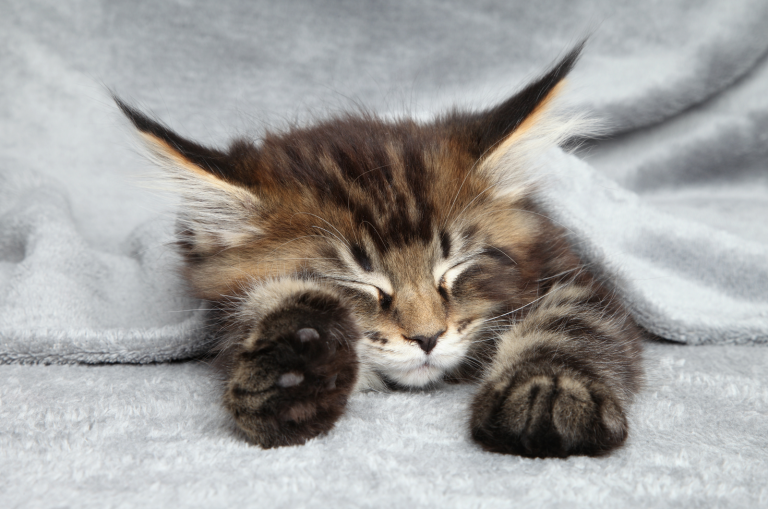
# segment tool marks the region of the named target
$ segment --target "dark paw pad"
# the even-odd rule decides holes
[[[354,386],[357,374],[357,359],[354,347],[356,328],[343,313],[336,317],[327,314],[313,319],[312,310],[303,309],[298,312],[277,316],[264,328],[271,337],[254,338],[239,355],[236,361],[225,397],[225,403],[233,415],[239,427],[251,441],[265,448],[303,443],[308,439],[329,431],[343,411],[348,397]]]

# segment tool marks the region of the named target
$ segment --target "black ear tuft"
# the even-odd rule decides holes
[[[259,214],[261,200],[250,189],[226,177],[231,170],[231,157],[226,153],[204,147],[181,137],[166,127],[115,97],[115,102],[137,129],[155,161],[164,170],[157,180],[181,196],[178,216],[180,245],[191,256],[208,255],[248,243],[262,233],[254,223]]]
[[[586,42],[586,38],[575,46],[546,73],[501,104],[484,111],[468,115],[463,118],[458,116],[448,120],[454,122],[464,123],[462,130],[468,129],[471,138],[470,142],[475,155],[479,157],[491,149],[518,129],[524,121],[533,115],[539,107],[544,105],[551,97],[557,86],[571,71],[578,59]]]
[[[220,178],[224,178],[229,172],[229,163],[227,154],[218,150],[205,147],[181,137],[168,128],[113,95],[113,99],[117,105],[139,132],[151,139],[156,143],[166,145],[168,150],[175,152],[179,157]]]
[[[579,57],[586,41],[582,41],[563,58],[550,70],[540,78],[532,83],[503,103],[482,114],[485,119],[483,123],[485,128],[480,140],[480,144],[485,147],[490,147],[512,133],[550,94],[557,85],[569,74]]]

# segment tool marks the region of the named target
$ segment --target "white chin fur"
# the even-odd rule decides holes
[[[440,380],[445,372],[456,366],[462,360],[466,348],[454,346],[451,353],[434,351],[431,355],[426,356],[422,354],[418,358],[399,365],[389,363],[380,370],[386,377],[402,386],[411,387],[423,387]]]
[[[445,370],[428,364],[410,370],[389,372],[386,376],[400,385],[410,387],[423,387],[433,382],[438,381],[442,376]]]

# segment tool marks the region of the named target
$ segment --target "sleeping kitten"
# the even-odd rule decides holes
[[[442,381],[472,381],[479,385],[470,416],[471,435],[485,450],[537,457],[604,454],[621,445],[627,436],[626,409],[640,381],[641,331],[611,292],[584,268],[558,228],[540,211],[534,196],[530,164],[541,150],[565,141],[579,122],[553,116],[551,103],[582,50],[580,44],[543,76],[503,103],[480,113],[452,111],[426,124],[407,119],[388,121],[370,114],[346,115],[305,128],[266,134],[261,143],[236,139],[227,150],[210,149],[183,138],[117,99],[181,195],[177,240],[185,260],[184,273],[199,297],[215,303],[216,353],[228,377],[223,401],[247,439],[265,448],[298,444],[330,430],[343,412],[349,395],[355,390],[429,386]]]

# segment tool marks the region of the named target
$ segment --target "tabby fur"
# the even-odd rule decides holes
[[[552,104],[581,51],[580,44],[546,73],[502,104],[480,112],[451,111],[427,123],[407,119],[385,120],[371,113],[346,114],[308,127],[267,134],[258,143],[240,138],[224,150],[208,148],[187,140],[119,100],[118,105],[136,127],[182,199],[178,219],[178,247],[185,260],[183,271],[197,296],[213,303],[212,319],[218,334],[213,352],[226,375],[224,404],[247,439],[265,448],[298,444],[330,430],[343,412],[349,395],[358,390],[436,386],[445,381],[477,383],[470,419],[470,435],[486,450],[535,457],[604,454],[623,444],[627,436],[626,410],[641,381],[641,331],[612,292],[587,270],[558,227],[540,209],[535,198],[536,180],[533,163],[543,149],[566,142],[583,125],[578,117],[560,117]]]

